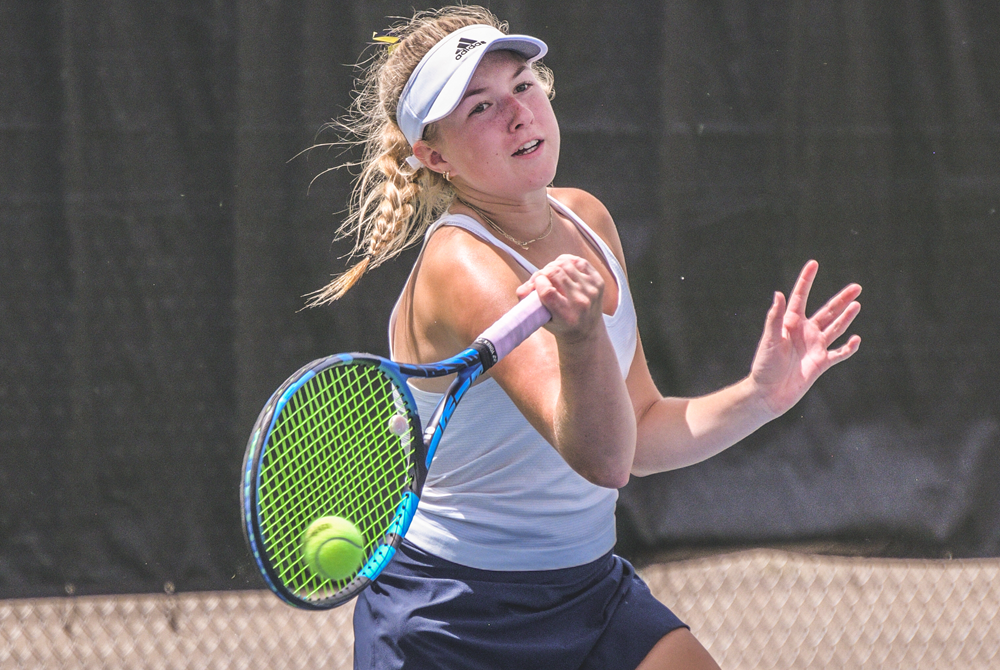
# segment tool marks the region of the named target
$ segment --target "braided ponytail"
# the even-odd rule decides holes
[[[454,191],[441,175],[424,167],[413,169],[403,161],[412,154],[411,147],[396,122],[396,107],[405,84],[424,55],[440,40],[455,30],[469,25],[486,24],[505,32],[508,26],[485,8],[474,6],[456,6],[416,13],[412,19],[392,28],[390,32],[401,40],[391,49],[381,49],[363,65],[366,69],[347,115],[327,125],[337,131],[341,139],[333,144],[363,147],[363,159],[340,167],[360,167],[360,172],[354,183],[347,217],[337,230],[336,239],[356,238],[351,257],[361,256],[360,260],[321,289],[309,295],[308,307],[322,305],[339,299],[369,270],[396,256],[408,247],[420,241],[430,224],[444,213],[453,201]],[[552,72],[536,61],[532,66],[539,80],[552,93]]]
[[[412,243],[419,240],[425,226],[412,226],[413,214],[418,209],[421,192],[420,178],[417,173],[430,171],[423,169],[413,171],[402,162],[409,153],[409,146],[399,129],[392,124],[387,124],[383,131],[381,151],[374,158],[363,161],[366,165],[355,185],[349,216],[338,231],[338,239],[352,235],[357,239],[351,256],[360,256],[360,260],[320,290],[311,295],[308,306],[316,306],[335,301],[344,295],[366,272],[398,254]],[[448,197],[437,216],[451,203]]]

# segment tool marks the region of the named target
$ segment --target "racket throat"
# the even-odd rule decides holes
[[[482,366],[476,365],[468,369],[459,372],[449,386],[442,399],[438,404],[424,432],[424,441],[427,453],[425,464],[428,469],[441,438],[460,400],[478,377],[483,371]]]
[[[494,344],[486,338],[480,337],[469,347],[474,350],[479,354],[479,358],[482,366],[482,372],[486,371],[499,361],[498,353]]]

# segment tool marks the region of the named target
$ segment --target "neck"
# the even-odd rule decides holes
[[[530,240],[544,234],[549,225],[551,208],[548,199],[547,188],[527,195],[521,199],[513,200],[482,193],[456,189],[456,199],[454,207],[465,208],[481,218],[485,216],[508,233],[520,240]]]

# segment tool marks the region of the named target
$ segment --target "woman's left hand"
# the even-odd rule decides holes
[[[797,403],[819,377],[832,366],[852,356],[859,349],[861,338],[854,334],[841,346],[831,349],[831,345],[845,333],[862,308],[856,300],[862,289],[857,283],[848,285],[833,297],[810,318],[805,313],[808,296],[818,270],[817,261],[809,261],[802,270],[786,304],[784,295],[778,292],[768,313],[763,334],[754,359],[750,375],[767,410],[775,417],[781,415]]]

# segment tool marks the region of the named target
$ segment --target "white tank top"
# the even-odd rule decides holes
[[[557,569],[585,564],[605,555],[615,544],[615,508],[618,491],[594,485],[571,469],[555,449],[530,425],[499,385],[491,377],[470,388],[449,423],[430,467],[418,507],[406,539],[425,551],[452,562],[479,569],[509,571]],[[607,244],[574,213],[550,196],[551,203],[581,229],[605,258],[618,286],[618,303],[613,315],[603,316],[623,377],[628,373],[636,348],[636,317],[624,271]],[[509,254],[531,274],[538,269],[469,216],[447,214],[430,226],[425,241],[442,225],[459,226]],[[422,421],[426,425],[441,395],[410,386]],[[390,320],[390,352],[395,313]]]

